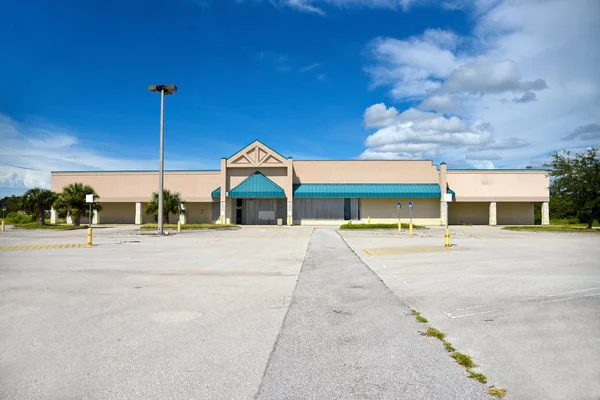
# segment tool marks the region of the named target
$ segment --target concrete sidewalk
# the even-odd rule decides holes
[[[439,340],[420,335],[419,331],[426,330],[426,325],[417,323],[410,311],[350,249],[335,230],[314,229],[291,305],[272,353],[257,398],[262,399],[456,399],[491,399],[485,392],[486,386],[467,378],[467,373],[449,357]]]

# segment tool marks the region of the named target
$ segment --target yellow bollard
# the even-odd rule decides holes
[[[413,228],[412,221],[409,226],[409,234],[412,238],[413,234]]]
[[[368,224],[370,224],[370,215],[368,218]]]
[[[4,220],[2,220],[1,225],[1,232],[5,232],[5,224]]]
[[[398,225],[398,232],[401,232],[401,223],[399,220]]]
[[[178,221],[178,226],[177,231],[180,232],[181,232],[181,223],[182,222]]]
[[[451,247],[450,242],[450,236],[449,229],[446,229],[445,232],[445,246],[446,248],[450,248]]]
[[[87,231],[87,244],[91,246],[92,246],[92,229],[90,226]]]

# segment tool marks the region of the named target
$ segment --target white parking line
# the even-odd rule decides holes
[[[548,303],[558,302],[563,301],[576,299],[589,297],[596,296],[600,296],[600,293],[592,293],[594,294],[589,294],[585,295],[577,296],[563,298],[550,300],[541,302],[541,304]]]

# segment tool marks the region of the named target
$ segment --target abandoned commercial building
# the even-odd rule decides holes
[[[296,160],[282,155],[257,140],[230,157],[221,159],[221,170],[189,171],[165,171],[164,188],[181,194],[186,209],[179,216],[181,223],[274,224],[290,225],[297,224],[319,225],[351,222],[397,222],[399,210],[402,222],[409,220],[408,202],[413,202],[412,216],[414,224],[429,225],[461,224],[497,225],[534,223],[534,203],[542,203],[542,224],[549,224],[549,179],[547,171],[530,169],[506,170],[448,169],[443,161],[439,166],[428,160]],[[143,209],[158,185],[158,171],[86,171],[82,172],[52,172],[52,191],[61,191],[65,185],[77,182],[92,186],[98,194],[103,210],[94,215],[94,223],[111,224],[141,224],[154,222],[154,217],[143,213]],[[56,222],[56,212],[52,211],[52,217]]]

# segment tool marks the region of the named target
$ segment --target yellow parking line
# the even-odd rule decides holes
[[[0,251],[4,251],[5,249],[5,247],[4,246],[0,246]]]
[[[81,244],[76,245],[79,247],[77,248],[81,248]]]
[[[44,248],[47,249],[51,248],[52,244],[47,244],[47,246],[46,244]]]
[[[9,246],[9,248],[7,248],[11,251],[14,250],[16,246]]]

